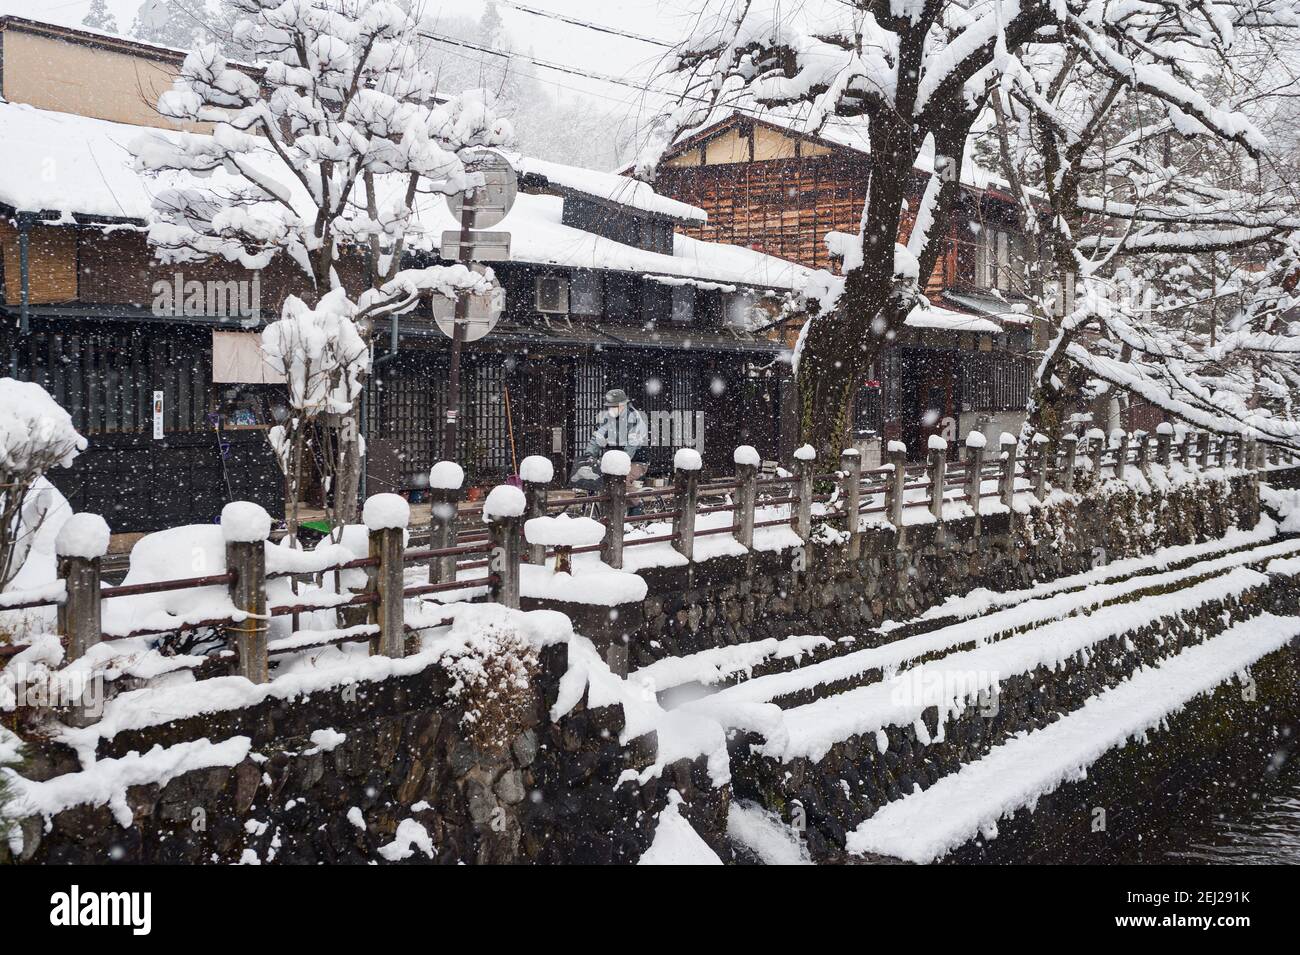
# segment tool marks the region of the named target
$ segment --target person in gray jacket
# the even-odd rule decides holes
[[[635,465],[630,477],[633,481],[643,475],[648,454],[649,430],[645,416],[634,407],[625,391],[619,387],[608,391],[605,395],[606,410],[599,415],[596,428],[588,442],[587,456],[598,462],[607,450],[621,450],[627,453]]]

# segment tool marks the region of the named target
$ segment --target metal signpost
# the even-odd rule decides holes
[[[444,259],[454,259],[468,265],[477,261],[504,261],[509,259],[510,233],[474,232],[475,229],[490,228],[504,219],[515,199],[518,182],[513,167],[499,154],[488,153],[473,162],[484,177],[484,185],[447,197],[448,210],[460,221],[460,230],[443,232],[440,252]],[[433,309],[438,326],[452,340],[448,384],[448,396],[444,428],[443,457],[456,461],[458,448],[458,414],[460,402],[460,364],[463,344],[483,338],[495,325],[502,311],[501,295],[495,291],[487,294],[472,295],[463,292],[457,295],[454,302],[434,296]]]

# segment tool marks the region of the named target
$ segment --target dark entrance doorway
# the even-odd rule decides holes
[[[540,455],[550,459],[560,480],[569,473],[571,463],[569,459],[571,414],[574,403],[574,362],[558,358],[538,358],[523,359],[516,367],[509,386],[510,418],[515,437],[516,468],[525,456]]]
[[[929,438],[936,434],[949,440],[949,455],[955,454],[956,410],[956,372],[952,352],[932,349],[904,349],[902,357],[902,434],[911,460],[922,460],[926,456]]]

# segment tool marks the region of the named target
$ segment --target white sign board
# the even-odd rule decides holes
[[[462,319],[463,333],[462,341],[469,342],[477,341],[487,335],[498,322],[504,308],[504,292],[495,280],[493,289],[489,292],[469,296],[466,316]],[[449,337],[454,337],[456,300],[439,295],[433,295],[431,303],[433,314],[440,330]]]
[[[164,395],[163,391],[158,390],[153,392],[152,411],[153,439],[159,440],[163,438],[164,434],[163,427]]]
[[[473,211],[472,228],[491,228],[503,220],[512,207],[517,191],[517,174],[508,161],[497,153],[482,153],[476,155],[466,163],[472,172],[481,173],[484,179],[484,185],[464,193],[458,193],[447,196],[447,206],[453,217],[460,222],[463,211]]]
[[[502,232],[472,231],[468,244],[461,244],[461,231],[455,230],[443,231],[441,238],[440,254],[443,259],[458,261],[508,261],[510,256],[510,233]]]

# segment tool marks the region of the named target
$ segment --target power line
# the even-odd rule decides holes
[[[427,30],[420,30],[418,35],[433,41],[507,59],[523,59],[539,67],[572,75],[627,87],[645,92],[656,92],[674,95],[665,91],[653,89],[646,84],[584,70],[524,54],[498,50],[468,41],[435,34]]]
[[[496,0],[503,5],[526,14],[553,19],[572,25],[599,32],[635,40],[665,48],[670,48],[674,45],[665,41],[611,27],[582,20],[562,14],[533,7],[510,0]]]

